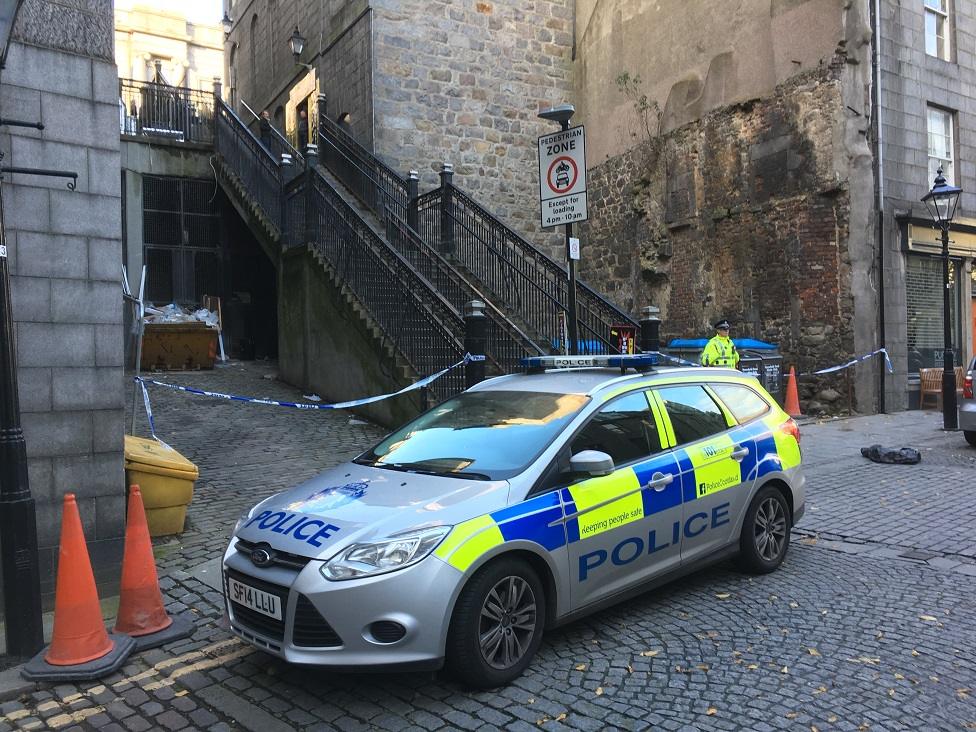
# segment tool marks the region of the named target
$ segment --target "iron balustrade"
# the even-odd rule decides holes
[[[243,123],[237,115],[221,100],[217,100],[216,110],[215,141],[216,150],[224,163],[236,177],[252,201],[258,205],[280,235],[283,231],[282,206],[282,177],[281,165]]]
[[[327,154],[334,163],[338,162],[347,170],[357,170],[357,179],[372,183],[367,187],[383,204],[379,206],[386,242],[403,258],[441,295],[460,313],[466,303],[476,299],[486,303],[485,315],[488,319],[486,355],[499,372],[508,373],[517,369],[521,358],[530,355],[539,355],[545,352],[486,297],[463,278],[460,274],[439,252],[420,236],[398,212],[402,207],[392,200],[387,187],[371,179],[370,171],[359,168],[359,159],[349,159],[345,150],[335,145],[333,138],[320,134],[320,154]]]
[[[258,129],[257,136],[259,140],[276,160],[280,161],[282,154],[289,154],[297,167],[304,167],[305,163],[304,157],[273,124],[271,120],[267,120],[267,126],[262,128],[261,117],[242,99],[240,104],[258,121]]]
[[[401,220],[406,221],[410,199],[406,182],[398,173],[378,159],[338,124],[322,114],[319,121],[319,150],[321,162],[340,179],[347,188],[368,208],[382,219],[386,219],[388,211]]]
[[[197,91],[154,82],[145,82],[127,79],[119,79],[119,114],[120,134],[151,137],[178,141],[211,144],[214,138],[214,116],[215,98],[212,92]]]
[[[445,197],[451,202],[446,222],[453,228],[454,256],[496,299],[505,310],[516,315],[532,336],[555,348],[565,342],[559,313],[567,311],[568,282],[565,268],[530,244],[454,185],[449,184],[448,196],[444,195],[443,186],[419,197],[417,201],[420,237],[427,241],[442,241],[443,207]],[[616,353],[619,347],[610,339],[611,326],[617,324],[638,326],[632,318],[580,281],[577,290],[580,353]]]
[[[428,375],[461,360],[463,353],[463,320],[455,308],[434,290],[406,259],[387,246],[354,209],[342,199],[319,171],[312,169],[304,182],[312,188],[307,192],[312,224],[306,231],[311,235],[310,246],[352,291],[387,337],[394,343],[417,374]],[[464,389],[463,370],[456,369],[429,387],[440,401]],[[296,190],[289,195],[288,219],[299,216],[290,206],[302,197]]]

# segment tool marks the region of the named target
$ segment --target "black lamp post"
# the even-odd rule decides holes
[[[301,55],[305,46],[306,40],[301,34],[297,25],[289,39],[289,45],[296,64],[299,63]]]
[[[943,421],[945,430],[954,430],[958,428],[958,422],[954,365],[954,355],[952,347],[950,310],[949,243],[949,229],[956,210],[962,189],[948,184],[940,166],[932,189],[921,199],[933,220],[933,224],[941,230],[943,269],[943,307],[944,361],[942,387]]]
[[[233,29],[233,21],[230,17],[226,9],[222,18],[221,22],[225,36],[229,36]]]
[[[572,223],[565,223],[565,239],[566,255],[568,266],[568,295],[567,310],[569,346],[567,354],[572,355],[576,354],[579,346],[578,333],[577,284],[576,261],[570,255],[570,241],[573,230]],[[569,129],[569,124],[576,108],[570,104],[564,104],[540,112],[537,116],[542,119],[558,122],[563,131]]]

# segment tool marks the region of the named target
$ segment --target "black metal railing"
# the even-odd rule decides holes
[[[447,196],[443,186],[419,197],[417,201],[419,232],[425,241],[448,242],[455,259],[475,277],[496,300],[498,305],[521,321],[532,336],[557,351],[567,341],[562,314],[567,311],[568,283],[566,269],[522,238],[453,184],[448,184]],[[580,281],[576,290],[579,327],[578,353],[614,353],[619,349],[609,334],[613,325],[638,325],[635,320]],[[445,199],[450,203],[446,218],[443,209]],[[450,235],[445,238],[443,228],[450,226]]]
[[[283,155],[290,156],[295,165],[301,168],[305,163],[304,157],[273,124],[270,119],[262,122],[262,118],[242,99],[241,104],[247,112],[251,114],[256,122],[256,136],[261,143],[276,160],[280,161]]]
[[[368,208],[385,221],[388,211],[401,220],[406,221],[410,199],[407,183],[398,173],[378,159],[369,151],[355,140],[342,126],[331,120],[324,114],[319,114],[319,152],[321,162]]]
[[[119,116],[120,134],[210,144],[214,138],[214,116],[215,98],[212,92],[197,91],[158,83],[119,79]]]
[[[312,246],[369,311],[373,319],[418,374],[428,375],[461,360],[463,353],[463,321],[458,311],[427,282],[408,261],[393,250],[369,227],[356,210],[348,205],[317,169],[309,172],[304,185],[312,185],[309,192],[289,191],[287,214],[288,219],[308,216],[293,208],[299,199],[308,196],[306,204],[311,212],[306,232]],[[464,389],[464,371],[456,369],[430,386],[436,397],[441,400]]]
[[[259,206],[268,220],[281,234],[283,229],[282,206],[282,166],[262,144],[233,111],[221,99],[216,104],[215,147],[223,162],[236,177],[251,200]]]
[[[485,314],[488,319],[486,354],[500,372],[511,372],[517,369],[520,359],[528,355],[538,355],[545,352],[482,293],[465,280],[455,268],[411,227],[409,223],[399,212],[402,207],[389,191],[389,187],[383,182],[372,179],[371,170],[360,169],[360,157],[355,159],[348,157],[346,148],[340,148],[332,136],[319,134],[319,155],[328,155],[330,162],[355,175],[356,180],[362,182],[361,190],[369,190],[371,197],[378,205],[369,209],[376,212],[383,226],[386,240],[384,244],[391,247],[405,260],[442,296],[452,305],[457,312],[462,312],[465,304],[473,300],[485,301]],[[384,181],[392,180],[397,175],[388,169]]]

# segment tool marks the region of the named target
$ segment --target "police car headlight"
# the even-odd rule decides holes
[[[320,571],[326,579],[333,581],[361,578],[397,570],[419,562],[432,552],[440,542],[451,530],[451,526],[440,526],[432,528],[400,534],[375,542],[355,544],[345,549],[322,566]]]

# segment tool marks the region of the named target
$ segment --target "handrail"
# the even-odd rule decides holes
[[[293,160],[299,165],[304,166],[305,162],[305,158],[269,120],[267,129],[269,129],[276,141],[278,150],[273,151],[269,150],[279,161],[282,151],[292,156]],[[240,103],[260,124],[262,118],[241,98]]]
[[[223,100],[218,99],[216,105],[215,146],[218,154],[235,174],[253,201],[260,207],[267,218],[281,235],[283,226],[281,200],[282,177],[280,164]]]
[[[442,188],[425,194],[417,200],[422,238],[441,237],[442,201],[446,198],[451,202],[447,218],[453,230],[454,250],[459,261],[492,293],[524,322],[535,335],[545,337],[554,344],[563,340],[557,310],[565,311],[568,300],[568,283],[565,269],[501,222],[456,186],[449,184],[449,195],[445,196]],[[610,340],[610,326],[617,324],[637,325],[635,320],[580,281],[577,291],[577,308],[581,343],[578,347],[584,352],[615,352],[618,346]]]
[[[422,277],[405,258],[389,248],[361,217],[331,186],[317,168],[309,179],[315,203],[311,247],[325,259],[368,310],[382,331],[397,345],[398,349],[418,374],[426,375],[458,361],[463,353],[463,321],[457,310]],[[463,374],[453,372],[430,387],[439,398],[445,398],[463,389]],[[292,204],[305,197],[305,191],[297,188],[290,193],[288,208],[290,214]]]
[[[527,355],[537,355],[548,352],[538,345],[514,323],[485,295],[461,277],[455,268],[411,227],[407,221],[397,215],[395,207],[380,205],[380,219],[385,227],[386,243],[429,281],[436,292],[443,294],[457,311],[461,311],[465,303],[475,299],[485,302],[488,321],[488,356],[504,371],[511,372],[517,368],[519,359]],[[334,147],[334,155],[342,159],[349,168],[355,168],[362,178],[374,184],[380,201],[389,195],[371,176],[369,171],[362,170],[356,160],[352,160],[326,136],[320,134],[320,153]]]
[[[149,82],[119,78],[119,116],[120,134],[161,138],[181,142],[212,143],[214,136],[214,94],[155,82]]]
[[[410,197],[406,181],[394,170],[382,162],[339,125],[324,115],[320,115],[318,132],[320,140],[324,138],[330,144],[324,148],[320,145],[320,160],[328,168],[352,191],[360,201],[380,217],[385,215],[384,209],[391,208],[399,218],[406,220]]]

